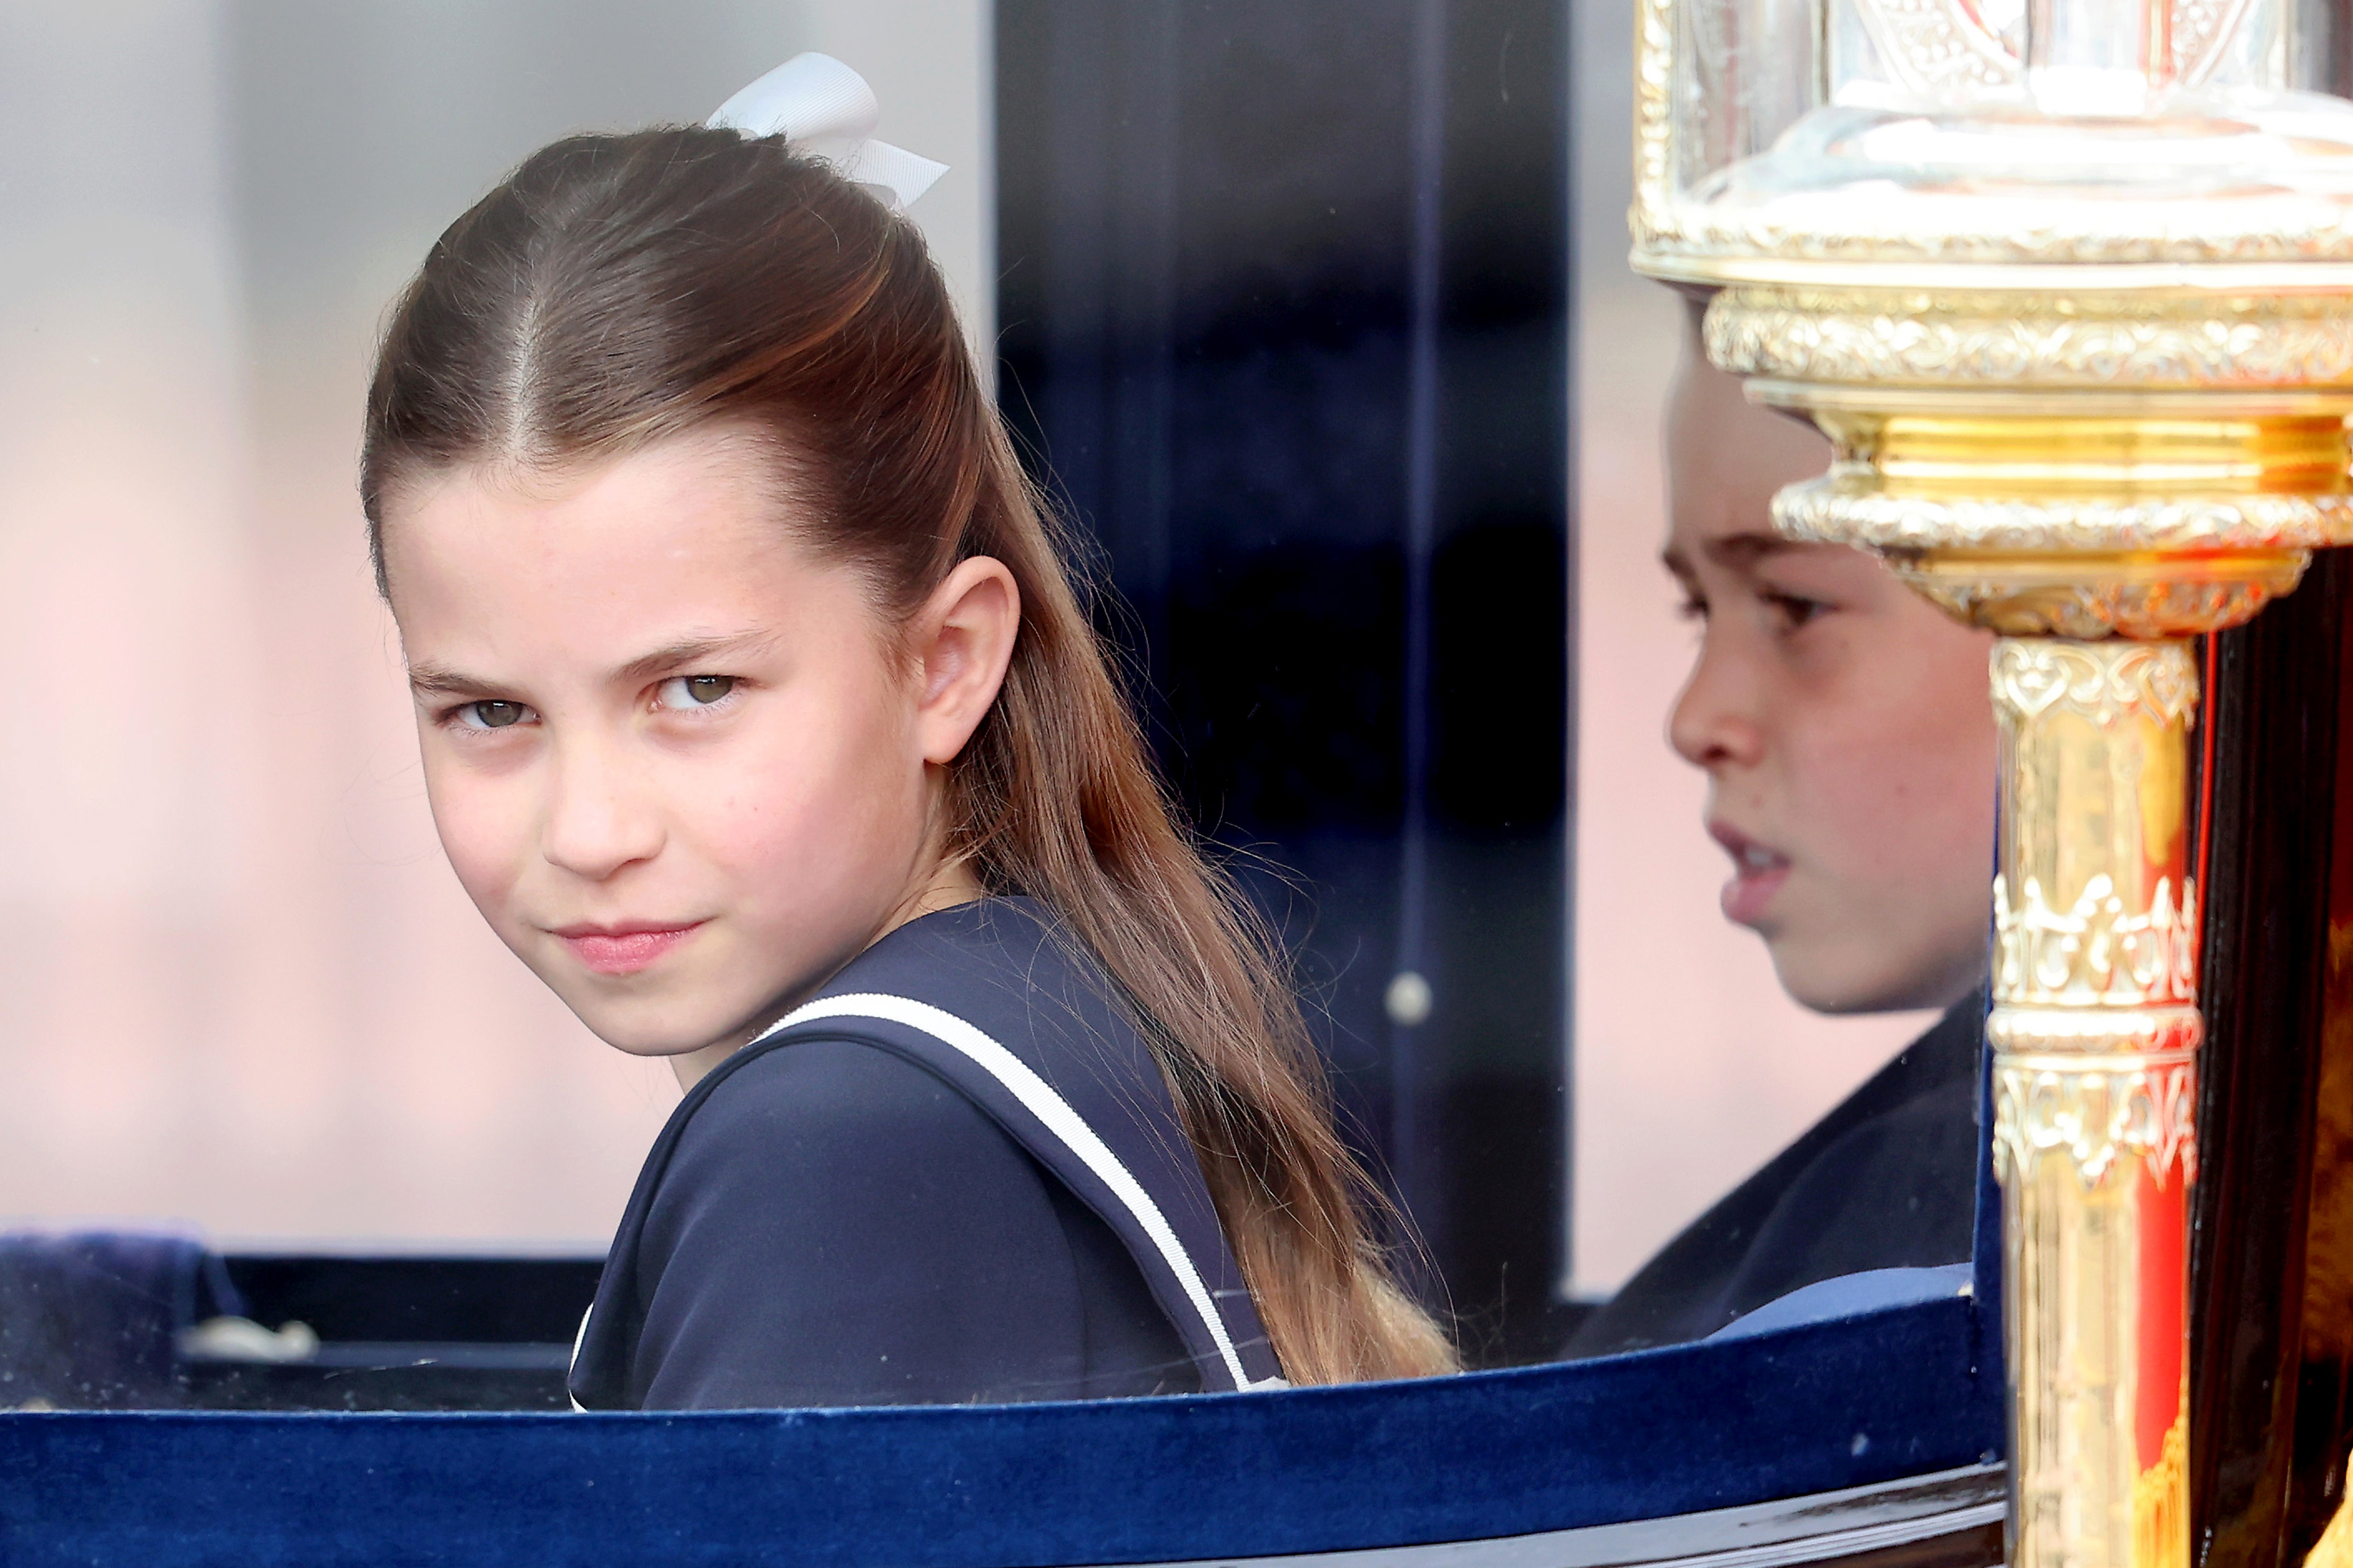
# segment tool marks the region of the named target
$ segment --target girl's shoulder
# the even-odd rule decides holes
[[[1083,1346],[1082,1288],[1048,1175],[998,1124],[953,1085],[904,1057],[860,1041],[815,1039],[752,1060],[681,1125],[616,1243],[614,1290],[599,1294],[629,1329],[626,1354],[599,1357],[628,1392],[622,1403],[657,1407],[892,1403],[1022,1396],[1026,1386],[1073,1387],[1072,1347]]]
[[[1044,905],[1024,899],[987,899],[913,921],[873,945],[759,1043],[765,1047],[802,1038],[856,1037],[907,1055],[956,1085],[1120,1236],[1190,1346],[1208,1388],[1256,1386],[1281,1374],[1169,1087],[1129,1005],[1094,954]]]
[[[844,1160],[887,1141],[921,1164],[924,1119],[981,1118],[1118,1234],[1213,1387],[1247,1385],[1277,1376],[1277,1368],[1166,1083],[1148,1046],[1100,963],[1044,907],[1024,899],[989,899],[936,912],[900,927],[861,953],[811,1000],[709,1074],[681,1104],[650,1155],[622,1228],[625,1242],[658,1207],[679,1208],[681,1189],[705,1187],[704,1165],[744,1162],[753,1171],[781,1139],[839,1152]],[[964,1102],[941,1101],[926,1079]]]

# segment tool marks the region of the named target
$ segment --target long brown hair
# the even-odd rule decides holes
[[[417,477],[488,461],[545,468],[596,462],[702,426],[745,427],[774,442],[810,505],[805,540],[822,557],[862,568],[894,621],[910,615],[961,559],[986,554],[1005,563],[1018,584],[1022,618],[1000,696],[947,774],[947,846],[990,890],[1037,897],[1104,963],[1152,1042],[1279,1360],[1294,1383],[1425,1374],[1456,1364],[1444,1337],[1395,1284],[1364,1216],[1374,1193],[1332,1127],[1325,1080],[1265,927],[1178,824],[1066,571],[1056,531],[980,389],[944,287],[914,227],[821,163],[728,130],[664,129],[566,140],[540,151],[442,235],[389,322],[369,395],[361,483],[379,587],[387,591],[382,542],[386,498]]]

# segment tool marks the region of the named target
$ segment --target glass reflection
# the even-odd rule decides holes
[[[1781,986],[1804,1007],[1835,1016],[1943,1008],[1944,1016],[1795,1141],[1692,1223],[1576,1331],[1570,1354],[1596,1354],[1701,1338],[1803,1288],[1868,1271],[1952,1268],[1970,1258],[1979,1140],[1977,1121],[1993,829],[1994,727],[1985,682],[1989,636],[1951,622],[1861,551],[1782,541],[1769,525],[1773,492],[1828,467],[1829,444],[1810,426],[1746,402],[1736,381],[1708,364],[1699,333],[1705,299],[1689,297],[1665,428],[1670,525],[1663,556],[1699,644],[1667,727],[1676,754],[1707,776],[1706,831],[1733,861],[1721,913],[1763,940]],[[1957,1290],[1958,1276],[1847,1284],[1848,1291]]]
[[[13,869],[0,964],[0,1403],[561,1408],[564,1363],[638,1162],[677,1100],[666,1073],[600,1047],[481,929],[433,846],[392,632],[367,588],[351,484],[358,391],[384,303],[441,224],[533,147],[571,127],[698,118],[760,66],[814,47],[857,60],[890,106],[889,136],[976,174],[983,167],[983,5],[683,5],[660,17],[543,0],[482,14],[216,0],[149,30],[18,8],[0,17],[7,291],[0,294],[0,644],[26,692],[134,692],[137,707],[58,700],[0,769],[0,842]],[[1823,1026],[1796,1010],[1694,889],[1713,875],[1679,791],[1697,775],[1654,743],[1677,633],[1630,621],[1658,601],[1648,507],[1657,384],[1673,358],[1664,296],[1623,273],[1623,39],[1565,52],[1556,6],[1377,7],[1336,41],[1306,6],[1073,3],[997,6],[1003,243],[987,181],[946,182],[916,209],[976,342],[1003,343],[1011,411],[1100,549],[1167,768],[1207,827],[1263,859],[1359,1149],[1407,1204],[1431,1260],[1424,1293],[1487,1363],[1555,1354],[1567,1324],[1874,1067],[1917,1020]],[[1704,1226],[1698,1262],[1601,1311],[1577,1347],[1685,1334],[1822,1271],[1960,1258],[1909,1205],[1950,1211],[1946,1156],[1894,1173],[1892,1132],[1920,1097],[1909,1068],[1862,1112],[1806,1135],[1817,1154],[1859,1126],[1819,1181],[1768,1166],[1780,1242]],[[1694,371],[1675,441],[1752,530],[1775,483],[1820,465],[1804,432],[1740,406]],[[1897,857],[1835,878],[1916,960],[1943,939],[1947,860],[1896,827],[1920,793],[1903,778],[1858,806],[1855,850]],[[1931,1007],[1944,995],[1873,965],[1831,925],[1784,930],[1772,956],[1808,1005]],[[1584,331],[1571,408],[1563,147],[1579,164]],[[130,83],[178,135],[81,114]],[[1809,1195],[1859,1168],[1894,1197],[1867,1214]],[[1817,847],[1738,817],[1800,889]],[[1569,584],[1571,418],[1582,450],[1582,582]],[[1745,150],[1784,110],[1757,103],[1725,135]],[[1598,89],[1567,114],[1565,54]],[[1918,816],[1962,837],[1971,805]],[[1941,693],[1968,658],[1914,668]],[[1956,1142],[1947,1087],[1930,1142]]]

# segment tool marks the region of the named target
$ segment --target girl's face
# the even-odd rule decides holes
[[[633,1054],[682,1056],[681,1077],[697,1076],[896,923],[976,893],[962,867],[943,867],[938,826],[944,773],[994,700],[1009,657],[1019,608],[1010,575],[994,560],[964,562],[894,639],[856,571],[818,561],[797,543],[772,463],[751,443],[720,434],[685,437],[585,471],[542,479],[462,469],[419,485],[389,511],[384,539],[388,581],[415,694],[426,782],[438,832],[459,879],[500,937],[604,1039]]]
[[[1734,858],[1723,912],[1765,938],[1783,985],[1800,1004],[1830,1013],[1949,1005],[1978,982],[1986,966],[1994,829],[1996,736],[1989,694],[1989,635],[1958,625],[1904,586],[1874,558],[1846,546],[1794,544],[1773,534],[1768,501],[1779,486],[1825,470],[1828,443],[1785,417],[1746,404],[1735,379],[1708,366],[1690,343],[1669,415],[1671,531],[1665,560],[1703,626],[1699,656],[1669,722],[1672,745],[1709,776],[1708,829]]]

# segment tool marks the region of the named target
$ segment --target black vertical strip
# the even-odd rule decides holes
[[[2205,1568],[2274,1568],[2281,1563],[2295,1474],[2294,1433],[2300,1357],[2306,1218],[2319,1040],[2327,1009],[2328,919],[2340,742],[2353,741],[2341,728],[2353,561],[2324,552],[2299,589],[2242,627],[2218,635],[2208,721],[2216,726],[2202,994],[2206,1023],[2191,1258],[2190,1475],[2193,1546]]]
[[[1031,0],[997,8],[1000,366],[1003,409],[1036,474],[1077,527],[1081,545],[1113,548],[1123,601],[1113,614],[1145,617],[1116,627],[1118,642],[1143,661],[1136,673],[1153,685],[1150,659],[1165,651],[1164,607],[1171,558],[1170,433],[1176,250],[1173,231],[1180,128],[1177,98],[1179,8],[1171,5],[1085,5]],[[1097,557],[1087,563],[1100,576],[1111,563]]]
[[[2190,1479],[2193,1549],[2202,1568],[2273,1568],[2301,1561],[2344,1497],[2347,1446],[2353,1441],[2353,824],[2338,825],[2353,806],[2353,560],[2337,550],[2319,553],[2300,589],[2248,625],[2212,639],[2211,815],[2203,994],[2208,1024],[2200,1130],[2201,1165],[2191,1245]],[[2300,41],[2318,85],[2339,95],[2353,90],[2353,36],[2340,4],[2304,11],[2314,30]]]
[[[1559,0],[1368,0],[1342,11],[1313,0],[997,0],[1000,398],[1039,477],[1062,496],[1108,586],[1097,620],[1131,658],[1159,761],[1194,821],[1220,844],[1296,947],[1312,1020],[1331,1059],[1350,1132],[1372,1166],[1390,1173],[1438,1268],[1430,1299],[1461,1313],[1481,1360],[1548,1352],[1552,1293],[1565,1266],[1568,658],[1567,58]],[[1428,978],[1429,1013],[1383,1005],[1403,973]]]
[[[1411,219],[1405,512],[1405,669],[1401,708],[1404,795],[1395,985],[1426,981],[1430,963],[1429,921],[1431,550],[1436,523],[1447,127],[1447,0],[1414,0],[1410,77]],[[1435,1198],[1428,1162],[1428,1087],[1419,1049],[1425,1021],[1392,1005],[1391,1071],[1396,1083],[1390,1134],[1396,1180],[1408,1202],[1427,1205]],[[1413,1005],[1426,991],[1407,994]]]
[[[1444,1152],[1429,1201],[1443,1219],[1440,1271],[1490,1317],[1465,1319],[1467,1345],[1482,1361],[1520,1362],[1554,1352],[1567,1266],[1569,747],[1574,731],[1570,657],[1570,247],[1567,7],[1522,0],[1458,0],[1447,14],[1447,94],[1437,491],[1430,546],[1430,856],[1426,950],[1445,1026],[1441,1052],[1426,1052],[1427,1097]]]
[[[2344,1500],[2348,1444],[2353,1442],[2353,1410],[2348,1410],[2348,1384],[2353,1384],[2353,831],[2341,818],[2353,805],[2353,603],[2341,610],[2337,649],[2337,723],[2332,811],[2339,821],[2331,841],[2324,1016],[2311,1046],[2307,1174],[2302,1192],[2302,1312],[2298,1321],[2288,1490],[2281,1534],[2282,1561],[2301,1562]],[[2353,561],[2334,551],[2327,557],[2332,576],[2353,577]]]

